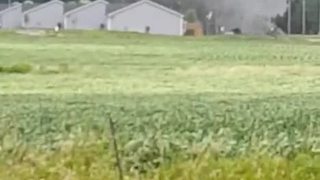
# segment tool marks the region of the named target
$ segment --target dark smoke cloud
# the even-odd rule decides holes
[[[261,34],[266,32],[272,25],[270,19],[278,14],[282,15],[285,11],[287,6],[286,5],[286,0],[207,0],[208,6],[214,11],[216,23],[218,25],[225,26],[227,31],[234,28],[240,28],[244,33],[257,34]]]

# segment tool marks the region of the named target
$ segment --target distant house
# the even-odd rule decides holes
[[[154,34],[171,35],[180,35],[180,36],[184,34],[184,16],[180,13],[175,11],[156,3],[149,0],[142,0],[122,8],[116,10],[112,12],[108,12],[107,24],[108,30],[119,31],[130,31],[137,32]]]
[[[65,7],[64,22],[64,28],[67,29],[97,29],[104,28],[105,26],[107,6],[108,6],[108,2],[107,2],[103,0],[97,0],[81,6],[80,7],[76,5],[68,7]]]
[[[21,27],[22,6],[20,3],[13,3],[11,6],[0,4],[0,28],[6,29],[10,29],[17,28]]]
[[[42,29],[53,28],[63,21],[64,2],[57,0],[51,0],[51,1],[38,5],[40,4],[23,4],[23,18],[22,23],[24,28],[37,28]]]

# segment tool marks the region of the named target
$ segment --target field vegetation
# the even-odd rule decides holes
[[[0,31],[0,179],[46,179],[50,180],[63,179],[118,179],[118,174],[109,125],[110,118],[114,121],[121,160],[125,179],[198,179],[229,180],[240,179],[283,180],[320,179],[320,45],[316,37],[280,37],[276,39],[269,37],[221,36],[204,38],[151,36],[126,33],[88,32],[64,32],[57,35],[30,36]],[[18,72],[7,70],[18,68]]]

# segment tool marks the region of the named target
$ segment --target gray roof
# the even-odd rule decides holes
[[[107,12],[108,14],[115,11],[123,8],[131,4],[129,3],[112,3],[108,5],[107,8]]]
[[[2,11],[8,8],[9,7],[8,4],[0,4],[0,11]]]
[[[111,3],[113,4],[108,4],[107,7],[107,13],[110,13],[119,9],[120,9],[125,7],[131,4],[129,3]],[[87,4],[79,3],[65,3],[64,6],[64,13],[65,13],[80,7],[85,5]]]
[[[163,10],[167,12],[175,15],[181,17],[183,17],[183,14],[175,10],[169,8],[161,4],[159,4],[151,0],[142,0],[129,4],[115,5],[114,7],[116,8],[111,7],[109,13],[108,11],[109,16],[114,16],[116,14],[134,7],[142,4],[147,3],[158,8]]]
[[[86,4],[78,3],[65,3],[64,6],[64,13],[65,13],[72,10],[82,6]]]
[[[22,11],[24,12],[33,8],[41,4],[36,3],[32,4],[27,3],[23,3],[22,6]]]

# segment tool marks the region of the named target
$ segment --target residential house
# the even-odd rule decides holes
[[[128,31],[146,33],[154,34],[171,35],[177,35],[182,36],[184,33],[184,16],[180,13],[161,5],[156,3],[149,0],[142,0],[122,8],[116,10],[112,12],[108,12],[107,24],[108,30],[117,31]]]
[[[21,27],[22,7],[23,6],[19,3],[14,3],[10,6],[9,6],[6,4],[0,4],[0,28],[5,29],[10,29],[17,28]]]
[[[63,18],[64,7],[64,3],[62,1],[58,0],[52,0],[48,2],[41,4],[23,4],[22,11],[23,9],[23,17],[22,24],[24,28],[28,28],[43,29],[53,28],[59,24],[62,24]]]
[[[98,0],[91,2],[81,6],[80,7],[76,5],[68,7],[65,7],[64,24],[64,28],[67,29],[98,29],[105,28],[106,17],[107,7],[109,3],[103,0]]]

